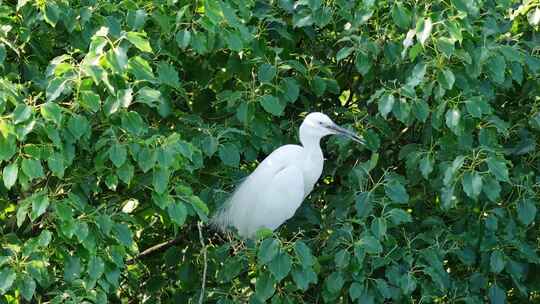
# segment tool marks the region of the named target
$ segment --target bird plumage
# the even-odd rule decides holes
[[[230,198],[212,219],[212,225],[223,231],[230,227],[235,227],[241,237],[252,238],[258,229],[264,227],[274,230],[287,220],[292,217],[303,201],[309,194],[322,173],[324,160],[323,154],[320,145],[320,139],[327,135],[345,131],[336,125],[325,115],[321,113],[310,113],[300,127],[300,140],[303,145],[286,145],[278,148],[265,158],[259,165],[237,188]]]

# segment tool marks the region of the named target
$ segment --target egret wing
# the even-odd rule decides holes
[[[286,173],[290,174],[292,170],[298,178],[298,167],[294,170],[286,168],[296,165],[301,158],[302,147],[297,145],[285,145],[275,150],[262,161],[259,165],[236,189],[230,198],[212,219],[212,224],[219,229],[223,231],[232,226],[236,228],[241,235],[245,236],[253,223],[249,219],[253,216],[259,205],[266,205],[266,201],[263,194],[272,186],[278,173],[282,173],[278,176],[281,177]],[[304,194],[302,189],[302,199]]]
[[[304,178],[301,169],[294,165],[290,165],[279,171],[270,181],[260,185],[261,190],[255,204],[246,210],[246,217],[242,220],[246,222],[240,234],[251,238],[259,228],[268,228],[274,231],[287,220],[293,216],[301,204],[304,198]]]

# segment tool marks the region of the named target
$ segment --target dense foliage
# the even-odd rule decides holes
[[[158,0],[154,1],[50,0],[0,1],[0,303],[164,302],[168,303],[207,302],[339,303],[523,303],[540,301],[540,230],[538,225],[540,192],[540,58],[540,2],[533,0],[360,1],[340,0]],[[278,145],[297,142],[297,128],[304,114],[319,110],[364,136],[368,144],[364,147],[336,137],[323,141],[327,160],[321,182],[291,220],[274,234],[249,243],[216,233],[205,224],[233,187]]]

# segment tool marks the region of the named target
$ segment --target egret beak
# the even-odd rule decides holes
[[[364,139],[353,132],[339,126],[335,124],[327,126],[327,128],[331,130],[336,134],[344,136],[352,140],[361,144],[366,145],[366,143]]]

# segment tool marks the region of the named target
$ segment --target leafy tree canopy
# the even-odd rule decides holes
[[[7,0],[0,3],[0,303],[135,303],[197,303],[200,299],[213,303],[487,303],[523,303],[540,301],[540,231],[538,227],[540,191],[540,71],[539,44],[540,2],[532,0],[359,1],[283,0],[116,0]],[[278,146],[297,141],[297,126],[309,111],[321,111],[365,136],[366,147],[336,137],[323,141],[327,160],[321,182],[291,220],[275,233],[250,242],[241,242],[216,233],[204,224],[238,182],[252,170],[262,158]]]

